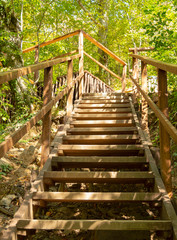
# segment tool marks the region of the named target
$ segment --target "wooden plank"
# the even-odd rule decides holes
[[[177,130],[166,117],[159,109],[156,105],[151,99],[141,88],[134,78],[131,76],[130,76],[133,82],[134,82],[138,89],[141,93],[148,103],[150,107],[151,107],[155,114],[159,119],[163,126],[167,131],[171,137],[172,137],[176,144],[177,144]]]
[[[112,104],[81,104],[77,105],[77,108],[89,108],[87,109],[92,108],[129,108],[130,106],[130,104],[128,103],[122,103],[118,104],[114,103],[116,104],[110,103]]]
[[[139,142],[139,136],[137,135],[99,135],[101,136],[97,135],[68,135],[63,137],[63,144],[100,144],[134,144]]]
[[[122,100],[128,100],[128,98],[126,95],[125,97],[121,96],[115,96],[117,95],[113,96],[115,95],[111,96],[84,96],[83,95],[82,100],[93,100],[97,101],[108,100],[119,100],[117,101]]]
[[[68,92],[67,99],[67,117],[70,117],[72,113],[73,107],[73,96],[74,90],[73,88]],[[71,84],[73,79],[73,60],[69,61],[68,62],[68,66],[67,81],[67,85]]]
[[[0,84],[2,84],[9,81],[25,75],[29,74],[33,72],[35,72],[39,70],[44,69],[48,67],[54,66],[54,65],[68,61],[76,59],[80,57],[80,54],[76,54],[78,55],[75,55],[68,57],[56,59],[45,62],[40,63],[31,65],[27,66],[29,67],[24,67],[20,68],[5,72],[0,73]]]
[[[106,53],[114,59],[123,65],[126,65],[126,62],[125,62],[121,59],[118,57],[112,52],[100,43],[93,38],[88,34],[85,32],[83,32],[85,38],[87,39],[95,45]]]
[[[28,220],[19,220],[17,224],[17,228],[20,229],[28,229],[49,230],[59,229],[64,230],[72,230],[76,229],[87,230],[116,230],[114,231],[124,230],[128,231],[132,230],[155,231],[160,230],[158,231],[172,230],[172,225],[170,220],[30,220],[26,219]]]
[[[140,156],[144,155],[144,148],[140,145],[70,145],[64,144],[58,146],[58,155],[65,155],[70,156],[74,155],[79,156],[110,156],[108,155],[117,156],[134,156],[140,155]]]
[[[83,33],[81,30],[79,33],[79,55],[80,53],[79,62],[79,75],[82,76],[79,82],[79,99],[81,98],[83,90],[83,84],[84,68],[84,59],[83,44]]]
[[[104,109],[104,112],[103,109],[99,108],[101,109],[96,108],[94,109],[87,109],[89,108],[85,109],[75,108],[75,113],[84,114],[106,114],[111,113],[109,114],[118,113],[131,113],[131,109],[129,108],[110,108]]]
[[[120,172],[100,172],[102,171],[96,172],[87,172],[81,171],[83,172],[75,171],[64,172],[62,171],[54,171],[56,172],[50,171],[45,171],[44,174],[43,180],[45,184],[49,184],[50,186],[51,181],[53,182],[76,183],[126,183],[130,184],[135,183],[144,183],[148,180],[154,181],[154,176],[152,172],[143,171],[139,172],[134,172],[136,171],[130,172],[124,172],[126,171]]]
[[[170,137],[168,133],[160,121],[159,124],[160,144],[160,167],[162,178],[168,194],[171,196],[173,195],[172,190],[172,183],[171,168],[171,164],[170,145]],[[166,72],[162,70],[158,69],[158,91],[159,107],[162,112],[166,117],[168,119],[169,119],[168,106],[168,100],[167,81],[167,72]]]
[[[39,46],[40,48],[51,44],[57,42],[68,38],[79,34],[80,32],[80,30],[76,30],[78,31],[75,31],[71,33],[61,36],[45,42],[40,44],[41,45],[37,45],[31,47],[24,50],[23,49],[23,53],[25,53],[35,50],[35,48],[37,48]]]
[[[48,157],[50,150],[50,146],[51,128],[51,119],[52,115],[51,114],[51,110],[49,110],[45,115],[43,119],[42,131],[41,142],[42,146],[41,153],[41,166],[43,166],[48,158]],[[44,70],[44,80],[43,99],[43,106],[47,105],[52,99],[52,90],[53,72],[53,68],[51,67],[49,67]]]
[[[142,129],[148,133],[149,133],[148,122],[148,105],[144,97],[142,95],[142,117],[141,115],[142,123],[141,121]],[[146,64],[143,62],[141,62],[141,74],[142,86],[142,90],[147,94],[148,94],[148,90],[147,75],[147,64]]]
[[[172,225],[170,221],[168,220],[19,220],[17,224],[17,228],[20,229],[28,229],[49,230],[59,229],[64,230],[72,230],[76,229],[87,230],[111,230],[115,231],[124,230],[129,231],[133,230],[152,231],[163,231],[172,230]]]
[[[129,103],[128,99],[119,99],[115,100],[109,99],[111,100],[103,99],[97,99],[87,100],[83,99],[78,103],[83,104],[95,104],[93,103],[100,104],[120,104]]]
[[[94,127],[106,127],[110,126],[115,127],[119,127],[123,126],[121,127],[130,126],[134,126],[134,121],[132,120],[93,120],[95,121],[91,120],[74,120],[76,121],[71,121],[71,123],[70,124],[77,127],[89,127],[87,126]]]
[[[131,54],[130,56],[134,57],[135,58],[139,59],[146,63],[158,68],[159,69],[169,72],[176,74],[177,74],[177,65],[175,64],[166,63],[161,61],[157,60],[147,57],[141,56],[137,54]]]
[[[67,129],[67,133],[70,134],[81,134],[94,135],[92,134],[96,135],[99,134],[97,135],[104,134],[132,134],[137,132],[137,128],[135,127],[105,127],[99,128],[101,127],[93,128],[95,127],[91,128],[92,127],[88,128],[73,128]]]
[[[122,80],[122,92],[124,93],[125,92],[126,84],[126,77],[127,69],[127,65],[124,65],[123,67]]]
[[[87,53],[84,51],[84,54],[88,57],[93,61],[103,68],[105,70],[115,77],[116,78],[120,80],[122,80],[122,78],[113,72],[102,64]]]
[[[136,49],[137,52],[144,51],[148,51],[156,49],[153,47],[139,47],[139,48],[129,48],[130,53],[131,52],[134,52],[135,50]]]
[[[51,162],[51,166],[57,168],[70,168],[74,167],[79,168],[85,167],[86,168],[112,168],[110,167],[121,168],[129,167],[133,168],[145,166],[148,166],[148,162],[147,162],[145,157],[131,156],[125,156],[127,157],[121,156],[117,157],[115,156],[111,156],[107,157],[103,156],[99,157],[94,156],[84,157],[86,156],[81,157],[77,156],[74,157],[70,156],[61,156],[59,157],[53,157]]]
[[[129,119],[133,117],[131,113],[124,113],[114,114],[116,113],[110,114],[103,114],[99,113],[101,114],[76,114],[72,115],[73,120],[74,119],[81,120],[92,120],[97,119],[104,120],[108,119],[107,120],[117,119],[121,120],[119,119]]]
[[[119,92],[121,93],[115,92],[111,93],[84,93],[83,96],[97,96],[95,97],[99,96],[103,97],[104,96],[114,96],[127,97],[125,96],[129,97],[129,94],[127,93],[123,93]]]
[[[161,201],[161,193],[157,193],[131,192],[113,192],[105,193],[107,192],[102,193],[98,192],[82,192],[84,193],[78,192],[37,192],[33,193],[33,201],[37,200],[41,200],[49,202],[122,202],[120,201],[127,202],[148,202]]]

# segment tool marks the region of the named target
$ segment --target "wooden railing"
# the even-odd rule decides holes
[[[173,126],[169,120],[168,109],[168,103],[167,80],[167,72],[177,74],[177,65],[173,64],[166,63],[136,54],[131,54],[133,65],[132,67],[133,71],[131,76],[130,76],[136,88],[133,89],[135,94],[138,92],[140,92],[142,96],[142,102],[141,100],[142,108],[142,124],[143,130],[148,131],[148,105],[149,105],[159,120],[159,125],[160,147],[160,167],[162,178],[166,187],[168,193],[172,193],[171,170],[170,144],[170,135],[177,145],[177,129]],[[157,68],[158,90],[158,103],[159,107],[154,103],[148,95],[147,80],[147,64],[148,64]],[[138,60],[141,60],[141,87],[139,84],[139,73]]]
[[[67,99],[66,108],[67,118],[72,114],[74,100],[79,99],[83,93],[95,93],[99,92],[108,93],[113,92],[113,89],[96,77],[87,71],[84,72],[83,63],[83,31],[76,31],[76,32],[63,36],[47,42],[40,45],[42,47],[66,38],[80,34],[79,35],[79,49],[63,55],[32,65],[25,67],[20,68],[5,72],[0,73],[0,85],[17,78],[27,75],[31,73],[35,73],[40,70],[44,70],[44,85],[41,91],[43,95],[43,105],[42,109],[19,129],[13,133],[13,134],[6,138],[6,140],[0,144],[0,158],[4,156],[34,125],[41,120],[43,121],[42,130],[42,142],[41,163],[42,167],[47,159],[49,154],[50,146],[51,124],[51,111],[53,106],[67,94]],[[56,84],[53,85],[53,66],[64,62],[68,62],[68,69],[67,75],[58,77]],[[73,61],[79,58],[79,72],[75,74],[73,72]],[[121,61],[119,58],[110,51],[101,45],[97,43],[97,45],[102,46],[103,49],[116,58],[116,60]],[[30,48],[23,51],[25,53],[34,50],[40,46],[35,46]],[[56,94],[56,90],[65,84],[67,85],[63,90]],[[79,52],[78,54],[71,56],[65,56],[70,55]]]

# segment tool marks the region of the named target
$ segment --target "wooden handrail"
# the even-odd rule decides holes
[[[142,90],[140,86],[134,78],[130,75],[131,78],[133,82],[136,86],[137,88],[146,100],[147,101],[149,105],[152,109],[157,117],[158,117],[161,122],[163,126],[168,132],[171,137],[172,137],[176,144],[177,144],[177,130],[166,117],[160,110],[157,106],[145,92],[145,91]]]
[[[61,36],[45,42],[40,44],[41,45],[36,45],[26,49],[21,52],[26,53],[34,50],[39,46],[40,48],[51,44],[57,42],[68,38],[79,34],[80,32],[80,30],[76,30],[78,31],[75,31],[71,33]]]
[[[28,74],[45,68],[50,67],[57,64],[62,63],[67,61],[76,59],[80,57],[80,54],[79,54],[68,57],[63,58],[59,58],[52,60],[48,60],[50,61],[43,62],[36,64],[31,65],[27,67],[24,67],[20,68],[5,72],[0,73],[0,84],[2,84],[9,81],[17,78]]]
[[[142,56],[135,54],[130,54],[130,56],[133,56],[131,57],[136,58],[146,63],[158,68],[163,70],[166,71],[176,74],[177,74],[177,65],[175,64],[165,63],[161,61],[152,59],[152,58]]]
[[[129,51],[131,52],[138,51],[136,52],[145,51],[150,51],[155,49],[155,47],[141,47],[137,48],[129,48]]]
[[[39,121],[45,116],[47,112],[51,110],[54,105],[66,94],[71,90],[77,81],[79,81],[82,76],[78,76],[77,78],[72,81],[70,85],[65,88],[60,92],[59,92],[57,96],[52,99],[49,103],[42,107],[42,109],[34,116],[28,121],[22,127],[16,131],[8,138],[3,142],[0,145],[0,158],[4,156],[4,154],[8,152],[24,135]]]
[[[88,34],[87,33],[83,31],[83,33],[84,37],[94,44],[95,45],[106,53],[114,59],[123,65],[127,65],[126,62],[125,62],[114,54],[114,53],[100,43]]]
[[[93,61],[103,68],[104,69],[115,77],[120,80],[122,80],[122,78],[113,72],[102,64],[87,53],[84,51],[84,54],[88,57]]]

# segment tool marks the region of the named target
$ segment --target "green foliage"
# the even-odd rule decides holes
[[[2,179],[2,177],[7,175],[7,174],[13,170],[13,167],[11,165],[7,164],[1,164],[0,167],[0,179]]]

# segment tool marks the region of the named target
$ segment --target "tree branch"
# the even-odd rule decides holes
[[[80,6],[88,15],[93,22],[100,27],[103,27],[100,23],[96,21],[88,11],[83,5],[81,2],[81,0],[77,0],[79,5],[80,5]]]

